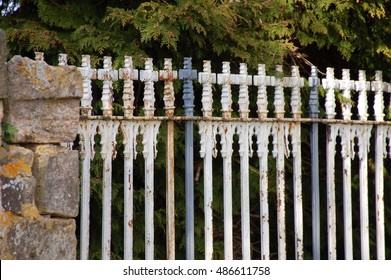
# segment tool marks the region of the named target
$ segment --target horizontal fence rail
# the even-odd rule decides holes
[[[183,69],[173,70],[170,59],[165,59],[163,69],[156,71],[151,58],[145,59],[145,66],[143,70],[134,69],[131,57],[126,56],[122,68],[113,70],[111,57],[104,57],[102,69],[92,69],[89,56],[83,55],[80,70],[83,81],[83,92],[79,133],[82,164],[82,192],[80,222],[80,259],[88,259],[90,234],[90,167],[98,146],[103,163],[102,194],[102,259],[109,259],[111,251],[112,185],[112,162],[117,153],[117,135],[123,138],[124,172],[124,259],[133,259],[134,223],[134,162],[139,152],[144,158],[145,234],[145,259],[154,259],[154,185],[154,160],[157,154],[158,135],[164,122],[166,137],[166,259],[175,259],[176,246],[175,191],[174,159],[176,122],[185,122],[186,174],[182,174],[186,184],[186,227],[180,232],[186,234],[186,258],[195,259],[194,226],[194,149],[193,122],[198,126],[199,142],[199,155],[203,162],[204,259],[213,259],[215,250],[214,238],[215,218],[214,201],[216,168],[221,168],[223,176],[223,211],[224,259],[251,259],[256,250],[261,259],[286,259],[288,250],[294,250],[294,259],[321,258],[321,234],[325,236],[327,245],[322,258],[335,259],[354,259],[354,228],[359,228],[360,259],[386,259],[385,202],[384,190],[391,185],[384,181],[386,169],[391,157],[391,123],[389,119],[391,84],[383,81],[382,72],[377,70],[373,80],[369,81],[364,71],[359,71],[357,80],[352,80],[348,69],[342,69],[342,79],[335,78],[333,68],[327,68],[325,78],[319,79],[316,67],[312,67],[308,80],[301,77],[297,66],[292,65],[290,75],[284,77],[283,66],[276,66],[273,75],[267,75],[265,65],[259,63],[257,73],[249,74],[246,63],[240,63],[236,73],[231,73],[231,64],[223,61],[221,73],[213,73],[211,61],[204,61],[202,71],[192,69],[191,58],[185,58]],[[258,237],[256,242],[252,233],[254,229],[250,199],[254,187],[250,185],[251,162],[254,157],[258,158]],[[240,254],[234,248],[234,233],[233,189],[240,188]],[[303,211],[303,173],[311,177],[311,214],[306,216]],[[311,167],[303,165],[303,126],[310,129]],[[113,84],[121,80],[122,109],[123,115],[115,115],[113,105]],[[320,166],[319,158],[320,140],[325,142],[325,191],[320,189]],[[358,177],[359,226],[351,218],[356,204],[352,180]],[[136,104],[135,83],[143,83],[143,105]],[[92,83],[96,80],[102,83],[100,100],[95,100],[92,91]],[[369,188],[369,163],[374,170],[374,196]],[[376,253],[370,251],[370,231],[375,233]],[[303,223],[312,224],[312,237],[304,234]],[[293,211],[293,227],[287,228],[287,211]],[[305,254],[304,244],[306,239],[311,239],[312,252]],[[183,111],[178,115],[175,98],[183,100]],[[338,209],[336,198],[338,192],[342,193],[343,209]],[[195,101],[193,84],[199,86],[201,99]],[[233,170],[236,153],[239,158],[240,173]],[[182,85],[183,94],[174,90],[174,82]],[[61,55],[59,65],[67,65],[66,55]],[[214,158],[221,156],[222,166],[216,166]],[[292,175],[287,178],[287,164],[291,165]],[[277,241],[277,252],[270,245],[273,239]],[[161,84],[162,92],[156,94],[155,86]],[[353,174],[354,167],[358,162],[359,174]],[[291,199],[293,207],[288,209],[286,202]],[[374,200],[375,209],[370,209],[370,200]],[[293,243],[286,236],[293,232]],[[155,108],[155,104],[164,104],[164,108]],[[98,105],[101,114],[93,113]],[[36,58],[43,61],[43,55],[39,53]],[[318,137],[324,128],[324,139]],[[165,113],[159,115],[157,109],[163,109]],[[194,116],[194,108],[202,115]],[[277,202],[270,205],[272,198]],[[376,227],[371,231],[372,223]]]

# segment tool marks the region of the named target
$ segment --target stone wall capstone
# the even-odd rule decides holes
[[[12,143],[53,143],[70,142],[74,140],[77,133],[79,118],[79,103],[82,96],[82,82],[81,74],[75,66],[49,66],[46,62],[33,60],[19,56],[15,56],[8,63],[8,89],[7,98],[4,103],[4,122],[9,124],[16,128],[18,132],[14,139],[12,139]]]
[[[3,119],[3,102],[2,100],[6,97],[7,89],[7,75],[6,60],[7,56],[6,43],[6,37],[4,31],[0,29],[0,124],[1,124],[2,117]],[[2,143],[2,129],[1,125],[0,126],[0,146]]]
[[[61,146],[62,142],[73,142],[77,135],[79,120],[79,105],[82,94],[82,77],[76,67],[68,66],[49,66],[43,61],[37,61],[17,56],[6,62],[7,56],[4,31],[0,30],[0,124],[4,124],[16,131],[12,139],[7,139],[7,143],[0,140],[0,259],[75,259],[77,243],[75,218],[79,210],[79,159],[78,152]]]

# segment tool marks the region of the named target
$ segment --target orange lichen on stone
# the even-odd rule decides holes
[[[19,160],[15,162],[10,162],[4,165],[2,169],[0,169],[0,176],[3,176],[9,178],[15,178],[20,174],[31,174],[31,167],[22,159]],[[3,172],[2,170],[3,168]]]
[[[30,80],[32,77],[32,75],[28,69],[24,66],[19,66],[18,68],[19,72],[26,74],[24,75],[27,76]]]
[[[0,226],[3,227],[7,227],[11,224],[13,215],[11,211],[1,211],[0,214]]]
[[[22,204],[22,208],[21,215],[24,217],[28,218],[39,219],[41,217],[38,210],[36,206],[32,204]]]

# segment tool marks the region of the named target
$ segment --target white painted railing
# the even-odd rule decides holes
[[[80,259],[87,259],[89,254],[90,200],[90,165],[95,153],[95,145],[101,144],[101,156],[104,162],[102,184],[103,191],[102,236],[102,259],[109,259],[111,250],[111,203],[111,187],[112,161],[116,154],[116,135],[122,135],[124,148],[124,259],[133,259],[133,230],[134,226],[133,183],[134,162],[137,152],[136,145],[141,142],[145,164],[145,259],[154,259],[154,159],[156,155],[157,136],[162,122],[167,122],[166,152],[167,156],[166,188],[167,234],[167,259],[175,259],[175,242],[174,121],[197,122],[200,136],[200,155],[203,160],[204,213],[205,217],[204,240],[205,259],[214,259],[214,224],[213,220],[214,158],[221,155],[222,160],[224,215],[224,259],[234,259],[233,204],[233,178],[240,175],[241,259],[252,259],[253,249],[250,200],[249,159],[255,155],[259,158],[259,232],[260,254],[262,259],[273,258],[270,246],[271,239],[277,240],[278,248],[277,259],[287,259],[287,247],[294,246],[287,241],[287,231],[294,231],[294,243],[295,259],[304,259],[304,240],[303,223],[314,223],[313,249],[313,258],[320,258],[319,234],[319,203],[313,195],[313,221],[305,220],[303,216],[302,149],[302,124],[316,125],[316,130],[312,128],[314,150],[324,148],[317,145],[318,124],[324,125],[327,132],[326,146],[327,232],[327,258],[336,259],[337,255],[347,259],[353,259],[352,182],[352,162],[356,156],[359,162],[360,247],[362,259],[369,259],[371,255],[369,238],[370,210],[376,213],[376,259],[386,259],[384,207],[384,188],[391,186],[384,182],[384,158],[391,158],[391,120],[385,120],[384,96],[391,92],[391,84],[383,82],[381,72],[376,72],[375,81],[366,81],[365,71],[359,71],[357,80],[351,80],[349,70],[343,69],[341,80],[334,78],[334,69],[328,67],[326,78],[319,80],[314,66],[308,81],[311,91],[310,102],[311,108],[310,115],[303,116],[302,91],[306,82],[300,76],[298,67],[292,67],[290,76],[284,77],[282,65],[276,67],[274,76],[266,76],[265,65],[260,64],[255,75],[248,74],[247,64],[241,63],[237,74],[232,74],[229,62],[223,62],[221,74],[212,73],[211,61],[204,61],[202,71],[198,73],[198,82],[202,87],[202,116],[194,117],[190,113],[187,117],[175,115],[175,96],[173,82],[179,77],[172,68],[170,60],[165,60],[164,69],[155,71],[151,59],[145,59],[145,69],[139,71],[133,68],[132,57],[125,57],[124,68],[117,70],[112,68],[110,56],[104,58],[103,69],[92,69],[88,56],[83,56],[80,71],[83,77],[83,96],[81,103],[80,139],[82,166],[82,187],[80,237]],[[190,86],[196,78],[188,59],[179,75],[184,82],[186,108],[193,108],[194,94]],[[123,80],[123,116],[113,116],[113,90],[112,81]],[[92,80],[103,81],[101,116],[91,114],[93,101],[91,87]],[[154,83],[164,83],[165,116],[156,116]],[[135,106],[134,81],[144,82],[143,116],[134,116]],[[368,196],[369,151],[375,151],[375,197]],[[286,211],[287,189],[293,193],[294,228],[287,228]],[[276,175],[276,209],[271,209],[269,196],[271,184],[269,170],[273,162]],[[337,224],[336,188],[341,188],[343,193],[343,224]],[[319,177],[318,162],[314,161],[312,170],[313,192],[318,188]],[[285,176],[287,157],[292,161],[293,184],[287,184]],[[336,162],[340,157],[342,164],[342,187],[336,180]],[[270,213],[276,213],[277,234],[273,237],[270,229]],[[337,248],[337,227],[343,226],[343,248]],[[233,161],[237,139],[240,170],[233,170]],[[321,84],[326,92],[324,104],[318,105],[318,88]],[[249,91],[252,87],[257,90],[256,106],[250,106]],[[187,141],[186,159],[188,168],[194,165],[187,157],[192,158],[192,147]],[[368,94],[374,94],[373,115],[368,112]],[[221,85],[220,100],[213,100],[213,95],[217,89],[216,85]],[[194,250],[193,238],[186,238],[189,250]],[[213,112],[214,104],[220,102],[222,112]],[[326,119],[318,118],[318,108],[323,108]],[[369,199],[375,199],[376,209],[369,209]],[[233,106],[233,94],[238,96],[237,106]],[[350,100],[358,93],[357,106]],[[93,142],[96,134],[100,134],[100,143]],[[186,235],[193,235],[190,225],[186,230]],[[239,92],[234,92],[230,85],[235,85]],[[290,110],[286,112],[288,99]],[[269,156],[275,157],[275,161],[269,160]],[[232,107],[239,108],[235,113]],[[193,252],[186,256],[194,256]],[[250,111],[256,107],[256,112]]]

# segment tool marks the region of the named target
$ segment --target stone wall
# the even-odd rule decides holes
[[[77,242],[75,233],[76,227],[75,219],[79,210],[79,167],[78,152],[62,147],[61,143],[75,141],[79,118],[79,102],[82,95],[82,82],[81,75],[76,67],[66,66],[51,67],[44,62],[16,56],[6,63],[5,33],[0,30],[0,122],[17,131],[12,139],[0,144],[0,259],[75,259]]]

